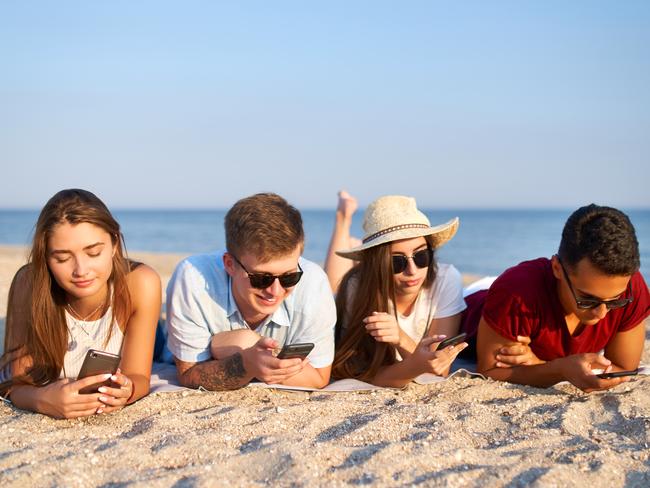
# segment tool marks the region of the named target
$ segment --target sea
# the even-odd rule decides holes
[[[522,261],[539,257],[549,257],[557,252],[563,225],[573,209],[559,210],[497,210],[438,209],[424,210],[434,226],[456,216],[460,218],[460,227],[455,237],[438,251],[438,261],[454,264],[462,273],[477,275],[497,275],[509,267]],[[170,253],[201,253],[223,248],[225,244],[223,223],[226,210],[151,210],[119,209],[112,212],[121,224],[128,250]],[[322,210],[306,209],[302,212],[306,237],[304,257],[319,263],[324,261],[334,222],[334,209]],[[0,244],[29,245],[38,214],[37,210],[0,210]],[[633,209],[626,211],[636,229],[641,255],[641,271],[647,280],[650,276],[650,210]],[[363,210],[355,214],[352,234],[358,237],[364,235],[361,226]]]

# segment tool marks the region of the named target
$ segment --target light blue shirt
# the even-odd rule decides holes
[[[242,316],[233,297],[231,279],[224,268],[223,259],[224,251],[192,256],[180,262],[168,284],[166,305],[167,309],[168,348],[175,357],[185,362],[199,362],[211,359],[210,342],[212,335],[225,331],[250,328]],[[321,266],[300,257],[299,263],[304,272],[300,281],[276,311],[254,330],[259,334],[277,340],[280,345],[311,342],[315,345],[308,357],[311,364],[316,368],[328,367],[334,359],[334,327],[336,320],[336,309],[327,278]]]

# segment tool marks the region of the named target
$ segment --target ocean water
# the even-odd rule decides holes
[[[439,251],[438,259],[455,265],[461,272],[482,275],[497,275],[507,268],[524,260],[545,256],[549,257],[557,251],[563,225],[572,210],[448,210],[425,211],[433,224],[442,223],[456,216],[460,217],[460,225],[457,235]],[[117,210],[113,213],[122,226],[128,250],[185,253],[202,253],[225,247],[223,224],[225,210]],[[319,263],[323,263],[335,218],[333,210],[303,210],[303,217],[306,236],[305,257]],[[29,245],[38,212],[29,210],[0,210],[0,244]],[[641,252],[642,272],[646,278],[650,278],[650,210],[631,210],[627,212],[636,228]],[[359,211],[354,217],[353,235],[362,236],[361,223],[363,211]]]

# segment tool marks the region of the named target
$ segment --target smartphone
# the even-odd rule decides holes
[[[467,334],[463,332],[455,336],[448,338],[444,339],[443,341],[438,344],[437,350],[441,350],[447,347],[455,345],[460,343],[464,341],[467,336]]]
[[[298,358],[302,359],[306,358],[311,351],[314,347],[314,343],[298,343],[294,344],[288,344],[284,345],[280,352],[278,353],[277,358],[282,359],[287,359]]]
[[[633,370],[623,371],[618,371],[605,373],[601,373],[596,375],[600,378],[605,379],[615,378],[629,376],[637,375],[638,373],[638,369]]]
[[[78,376],[77,380],[90,376],[109,373],[114,374],[117,370],[120,362],[121,356],[98,350],[90,349],[86,355]],[[86,394],[97,392],[99,387],[103,385],[110,385],[112,380],[108,380],[88,386],[79,390],[79,393]]]

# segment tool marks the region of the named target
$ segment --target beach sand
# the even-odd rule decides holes
[[[0,486],[164,486],[187,487],[220,486],[336,486],[359,485],[388,486],[603,486],[650,486],[650,379],[644,376],[604,393],[584,394],[570,385],[539,389],[458,376],[436,385],[411,385],[407,389],[356,393],[291,392],[252,388],[231,392],[184,391],[153,394],[115,414],[76,420],[55,420],[0,404]],[[24,248],[0,246],[0,316],[5,317],[8,284],[24,258]],[[157,268],[165,284],[180,256],[132,253],[133,257]],[[650,363],[647,346],[643,362]]]

